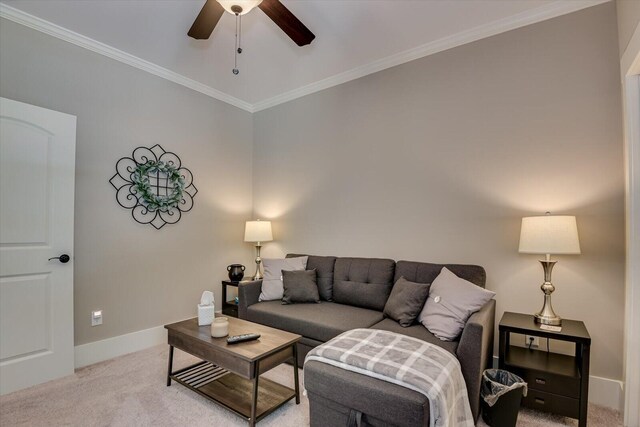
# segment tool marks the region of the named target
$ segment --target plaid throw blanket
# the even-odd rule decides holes
[[[430,426],[435,427],[456,426],[475,426],[469,404],[466,386],[458,360],[451,354],[440,347],[418,339],[387,331],[367,329],[355,329],[346,332],[315,348],[307,355],[305,361],[314,360],[402,386],[423,394],[428,398],[430,406]]]

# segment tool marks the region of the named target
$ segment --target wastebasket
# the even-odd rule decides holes
[[[522,378],[508,371],[499,369],[487,369],[483,373],[481,393],[482,401],[482,418],[490,427],[515,427],[522,396],[527,394],[527,384]]]

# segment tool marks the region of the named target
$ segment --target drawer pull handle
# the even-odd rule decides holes
[[[544,405],[545,402],[544,399],[539,398],[535,398],[535,402],[538,404]]]
[[[542,385],[546,384],[546,380],[541,378],[536,378],[535,380],[536,384],[542,384]]]

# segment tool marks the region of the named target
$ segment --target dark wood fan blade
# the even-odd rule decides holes
[[[188,32],[189,36],[195,39],[208,39],[225,10],[223,8],[216,0],[207,0]]]
[[[309,45],[316,36],[278,0],[263,0],[258,7],[276,24],[299,46]]]

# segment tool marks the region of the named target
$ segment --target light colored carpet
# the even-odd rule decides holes
[[[80,369],[73,375],[0,397],[0,423],[3,427],[14,426],[169,426],[247,426],[246,421],[174,382],[170,388],[165,386],[168,346],[162,345]],[[259,426],[295,427],[309,425],[309,409],[307,397],[302,396],[301,405],[291,401],[261,421]],[[575,420],[524,410],[519,414],[518,427],[578,425]],[[620,415],[612,410],[590,404],[589,413],[589,426],[622,426]],[[292,366],[282,365],[264,374],[267,378],[291,387],[293,383]],[[193,363],[195,359],[176,349],[174,360],[174,369]],[[477,426],[486,426],[481,420]],[[301,387],[304,376],[300,375]]]

